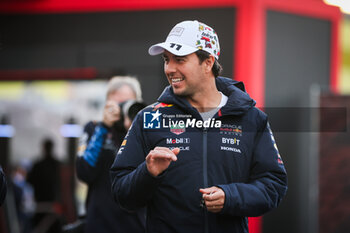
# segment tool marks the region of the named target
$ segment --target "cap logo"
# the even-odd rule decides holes
[[[181,36],[184,30],[184,28],[180,27],[176,27],[174,28],[173,28],[171,32],[170,32],[168,36]]]
[[[170,48],[174,48],[176,45],[176,50],[179,51],[181,49],[182,45],[173,43],[170,43]]]

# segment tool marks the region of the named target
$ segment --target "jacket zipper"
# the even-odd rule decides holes
[[[207,132],[208,132],[207,128],[204,128],[203,131],[203,182],[204,188],[206,188],[208,187],[208,183],[207,166]],[[208,214],[206,209],[204,207],[204,221],[205,233],[209,233],[208,218]]]

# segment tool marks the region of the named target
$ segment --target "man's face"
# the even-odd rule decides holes
[[[198,58],[195,53],[190,54],[186,56],[177,56],[165,50],[163,55],[164,61],[164,71],[167,77],[168,81],[172,87],[175,94],[178,95],[188,97],[192,96],[198,91],[200,91],[202,86],[206,85],[203,79],[204,70],[203,63],[201,65]]]

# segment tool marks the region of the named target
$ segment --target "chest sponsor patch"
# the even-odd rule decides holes
[[[173,134],[179,135],[185,132],[186,130],[186,129],[183,125],[179,125],[175,126],[174,125],[170,126],[170,132],[175,133]]]
[[[241,125],[227,124],[222,124],[220,128],[220,134],[227,135],[229,135],[242,136],[243,132],[243,130]]]
[[[190,142],[190,138],[166,138],[166,144],[189,144]]]
[[[179,148],[180,150],[181,151],[190,151],[190,146],[181,146],[177,147],[169,147],[170,150],[174,150],[172,149]]]
[[[229,151],[239,153],[241,154],[241,150],[239,148],[224,146],[220,146],[220,150],[225,151]]]
[[[234,138],[230,138],[222,137],[222,144],[236,145],[240,145],[240,139]]]

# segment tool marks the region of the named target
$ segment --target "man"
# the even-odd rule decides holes
[[[1,167],[0,165],[0,206],[2,205],[5,199],[7,190],[7,185],[6,181],[5,176]]]
[[[53,152],[54,146],[54,142],[49,138],[45,138],[42,142],[42,151],[43,157],[33,165],[33,167],[28,174],[27,180],[33,187],[34,191],[35,201],[39,203],[46,202],[51,202],[51,203],[59,201],[60,199],[60,163],[54,156]]]
[[[276,146],[265,114],[254,107],[255,103],[244,90],[243,84],[226,78],[218,77],[221,67],[218,61],[220,50],[218,37],[212,28],[197,21],[185,21],[176,25],[169,34],[165,42],[154,45],[148,50],[151,55],[163,54],[165,74],[170,84],[163,92],[156,103],[139,113],[127,135],[111,169],[112,183],[112,192],[122,207],[132,210],[147,206],[147,232],[199,232],[248,232],[247,216],[259,216],[278,206],[287,189],[287,181],[286,172]]]
[[[29,172],[27,178],[28,183],[32,185],[34,192],[34,197],[36,204],[36,212],[33,218],[33,226],[38,232],[42,229],[47,229],[48,232],[60,232],[61,230],[62,221],[60,218],[60,214],[58,210],[61,203],[61,177],[60,179],[61,164],[54,156],[54,141],[50,138],[44,138],[41,145],[43,158],[36,162],[33,167]]]
[[[144,232],[145,214],[142,210],[135,213],[130,213],[123,210],[114,201],[111,194],[111,184],[109,174],[109,170],[115,158],[116,151],[120,146],[125,135],[126,131],[121,120],[121,111],[119,104],[129,100],[137,100],[141,99],[141,90],[139,82],[134,77],[124,77],[118,76],[113,78],[109,81],[107,89],[106,102],[103,113],[103,118],[102,122],[89,122],[85,127],[84,134],[80,141],[76,163],[77,177],[88,185],[87,210],[84,233],[103,233],[118,232],[129,233]]]

